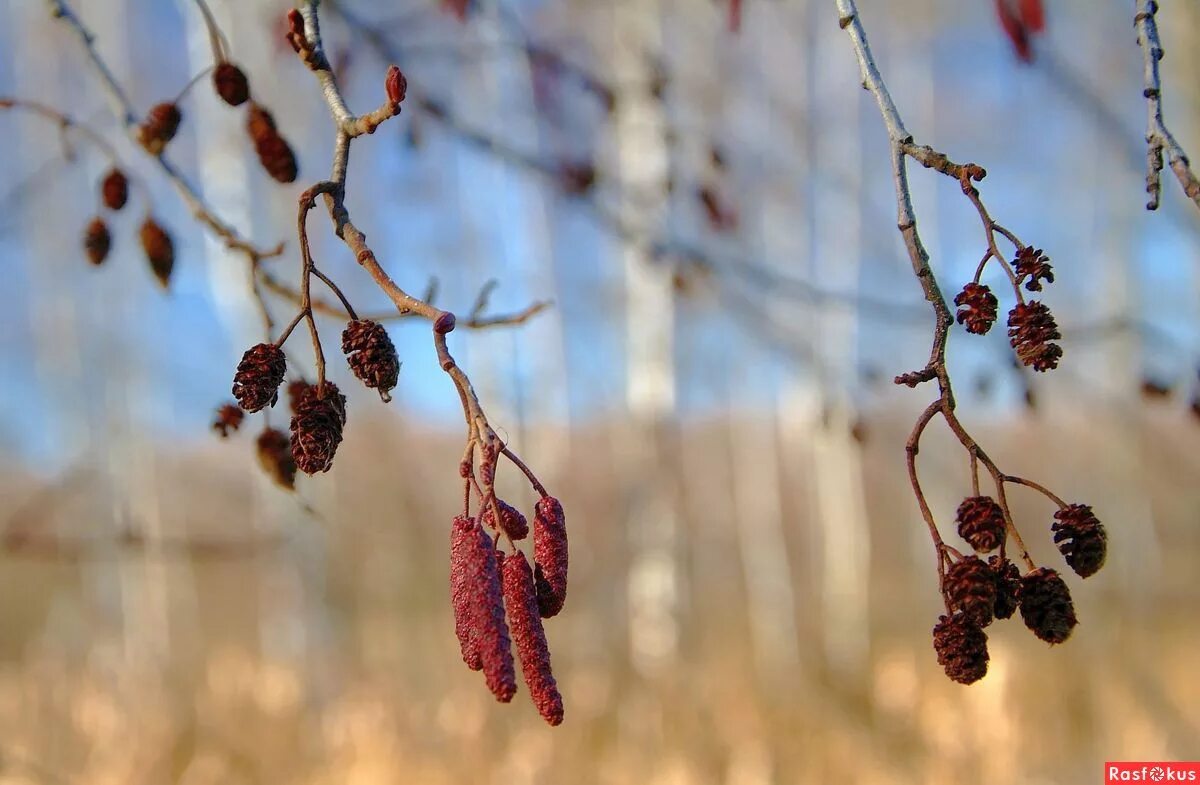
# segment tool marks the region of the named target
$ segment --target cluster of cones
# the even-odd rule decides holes
[[[162,287],[167,288],[174,266],[174,246],[171,235],[148,213],[139,228],[139,241],[152,273]],[[99,266],[106,261],[113,244],[111,231],[104,217],[97,215],[85,227],[83,242],[85,254],[92,265]],[[113,166],[101,180],[99,188],[101,202],[104,208],[115,213],[121,211],[129,200],[129,180],[120,168]]]
[[[1066,641],[1077,622],[1069,588],[1056,571],[1048,567],[1035,568],[1024,574],[1001,551],[986,561],[975,555],[961,557],[950,564],[943,577],[942,590],[948,612],[940,617],[933,630],[933,643],[939,662],[952,680],[967,685],[985,676],[989,659],[985,629],[995,619],[1010,619],[1019,609],[1025,625],[1039,638],[1054,645]],[[1051,527],[1053,538],[1068,565],[1083,578],[1091,577],[1104,565],[1108,543],[1105,530],[1088,505],[1072,504],[1060,508]],[[1006,520],[1002,507],[987,495],[965,498],[957,512],[958,533],[977,553],[987,553],[1002,547],[1006,534]]]
[[[287,391],[291,412],[290,437],[279,430],[268,427],[258,437],[258,456],[266,472],[283,488],[293,489],[297,470],[311,475],[329,470],[341,441],[346,421],[346,399],[334,383],[328,380],[316,385],[299,379],[288,384]],[[259,343],[245,352],[234,374],[232,393],[237,402],[222,405],[217,410],[212,428],[224,438],[239,428],[246,412],[257,412],[276,405],[287,370],[287,360],[281,347],[271,343]],[[351,370],[365,385],[378,391],[384,400],[390,400],[390,391],[396,384],[400,365],[394,346],[381,324],[368,320],[353,320],[343,333],[343,346]]]
[[[1063,354],[1061,347],[1053,342],[1062,338],[1052,313],[1044,303],[1032,300],[1028,302],[1019,302],[1009,311],[1007,320],[1010,343],[1018,359],[1025,365],[1039,372],[1055,369]],[[988,286],[973,281],[966,284],[953,300],[958,309],[956,319],[972,334],[982,335],[988,333],[997,317],[998,300]],[[1015,286],[1023,284],[1028,291],[1042,291],[1044,283],[1053,283],[1054,275],[1049,260],[1042,250],[1023,245],[1018,251],[1013,264]]]

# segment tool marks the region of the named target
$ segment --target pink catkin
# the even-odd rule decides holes
[[[503,592],[511,623],[512,636],[520,659],[524,678],[535,706],[545,721],[552,726],[559,725],[563,719],[563,703],[552,672],[550,654],[541,619],[532,571],[524,554],[519,551],[503,560]]]
[[[549,618],[560,612],[565,601],[567,587],[568,549],[564,512],[559,501],[551,496],[544,496],[536,503],[533,529],[536,591],[540,615],[544,618]]]
[[[492,540],[477,522],[472,523],[474,546],[468,546],[468,588],[472,636],[478,651],[487,685],[499,702],[508,703],[516,692],[515,670],[508,627],[506,621],[498,562]]]
[[[475,546],[477,539],[474,519],[464,516],[457,516],[454,520],[451,535],[450,584],[456,631],[463,660],[471,670],[479,670],[484,666],[474,638],[471,615],[473,602],[470,585],[472,569],[471,558],[479,552]]]

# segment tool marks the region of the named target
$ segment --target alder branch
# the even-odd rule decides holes
[[[1187,154],[1166,126],[1163,117],[1162,92],[1159,64],[1164,55],[1156,20],[1159,5],[1153,0],[1136,0],[1135,27],[1137,31],[1137,41],[1143,56],[1143,94],[1147,103],[1147,165],[1146,188],[1149,198],[1146,209],[1157,210],[1161,195],[1161,171],[1164,165],[1164,157],[1178,180],[1186,196],[1200,207],[1200,181],[1191,169]]]
[[[929,359],[924,368],[897,377],[895,382],[913,387],[936,380],[939,395],[920,415],[906,444],[908,474],[923,518],[930,531],[937,557],[940,582],[945,578],[945,566],[957,552],[945,545],[920,485],[916,464],[921,438],[932,419],[940,415],[968,455],[972,468],[982,463],[992,477],[1007,531],[1027,567],[1032,570],[1035,566],[1012,518],[1005,492],[1006,483],[1022,484],[1041,491],[1062,506],[1061,501],[1042,487],[1004,473],[963,426],[956,413],[956,403],[946,358],[949,333],[954,320],[931,265],[929,254],[920,237],[908,179],[908,158],[957,181],[966,197],[976,209],[985,232],[987,251],[978,269],[975,282],[990,259],[995,259],[1005,268],[1018,303],[1025,303],[1019,288],[1020,278],[998,247],[997,234],[1010,241],[1018,251],[1029,250],[1014,234],[991,219],[974,184],[986,177],[986,170],[974,164],[958,164],[929,146],[917,145],[906,127],[875,62],[855,0],[836,0],[840,26],[848,33],[859,65],[862,86],[874,97],[888,135],[897,207],[897,221],[914,273],[934,313],[935,321]],[[951,606],[943,584],[943,594],[949,611]]]
[[[469,378],[450,353],[446,336],[457,327],[455,315],[405,291],[385,270],[368,244],[366,236],[353,222],[345,201],[349,156],[353,140],[373,132],[380,124],[399,114],[408,86],[398,67],[390,66],[385,81],[386,100],[377,110],[360,116],[353,115],[346,103],[322,44],[318,12],[319,0],[299,0],[288,18],[290,28],[288,39],[302,61],[314,73],[336,129],[330,179],[316,183],[299,196],[297,228],[302,256],[301,316],[308,322],[318,369],[318,388],[323,382],[323,352],[314,316],[309,277],[315,272],[307,234],[307,215],[315,206],[318,197],[323,197],[335,234],[343,241],[359,264],[394,305],[399,316],[419,316],[431,322],[434,345],[440,367],[450,377],[460,400],[467,428],[465,452],[459,471],[464,481],[464,515],[469,515],[472,489],[480,501],[479,516],[497,508],[494,480],[497,460],[502,453],[515,463],[519,462],[492,428]],[[507,318],[482,316],[494,282],[484,286],[468,321],[480,327],[525,321],[545,306],[537,303]],[[330,279],[317,276],[334,290],[352,316],[354,311]],[[499,514],[491,516],[500,536],[499,522]],[[539,488],[527,467],[517,463]],[[477,471],[475,453],[478,447],[480,454]]]

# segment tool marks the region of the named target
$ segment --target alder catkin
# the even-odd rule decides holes
[[[458,639],[462,658],[471,670],[480,670],[483,662],[474,636],[472,578],[477,568],[472,560],[479,553],[475,519],[461,515],[454,518],[451,532],[450,585],[456,635]]]
[[[485,527],[496,529],[496,511],[499,511],[499,528],[510,538],[515,541],[523,539],[528,535],[529,527],[525,516],[512,506],[500,499],[496,499],[495,509],[489,507],[482,517],[482,522]]]
[[[568,547],[563,508],[557,499],[548,495],[543,497],[536,503],[533,530],[536,590],[540,612],[543,618],[550,618],[560,612],[564,604],[567,589]]]
[[[519,551],[502,560],[504,598],[509,617],[511,634],[521,663],[523,675],[533,703],[545,721],[552,726],[560,724],[563,718],[563,702],[552,671],[550,653],[541,618],[532,571],[524,554]]]
[[[508,625],[506,619],[497,553],[491,539],[477,522],[473,525],[474,551],[467,562],[473,567],[468,572],[470,584],[472,629],[488,688],[500,702],[509,703],[516,691],[515,671]]]

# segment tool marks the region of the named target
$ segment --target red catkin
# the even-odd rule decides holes
[[[545,721],[552,726],[559,725],[563,719],[563,701],[552,672],[550,653],[541,618],[532,571],[524,554],[519,551],[503,559],[503,593],[511,624],[511,633],[522,667],[523,675],[533,703]]]
[[[499,702],[509,703],[516,691],[515,670],[502,593],[500,574],[495,550],[491,539],[476,521],[471,528],[474,542],[469,547],[467,576],[470,606],[471,630],[480,658],[487,685]]]
[[[455,631],[459,641],[462,658],[471,670],[481,670],[482,661],[475,639],[471,615],[472,611],[471,577],[474,570],[471,559],[480,552],[476,545],[478,538],[475,531],[476,524],[474,519],[461,515],[454,518],[451,533],[450,580],[451,597],[455,623]]]
[[[559,613],[565,601],[568,569],[568,547],[564,513],[560,502],[552,496],[544,496],[536,503],[533,529],[536,589],[540,613],[543,618],[549,618]]]

